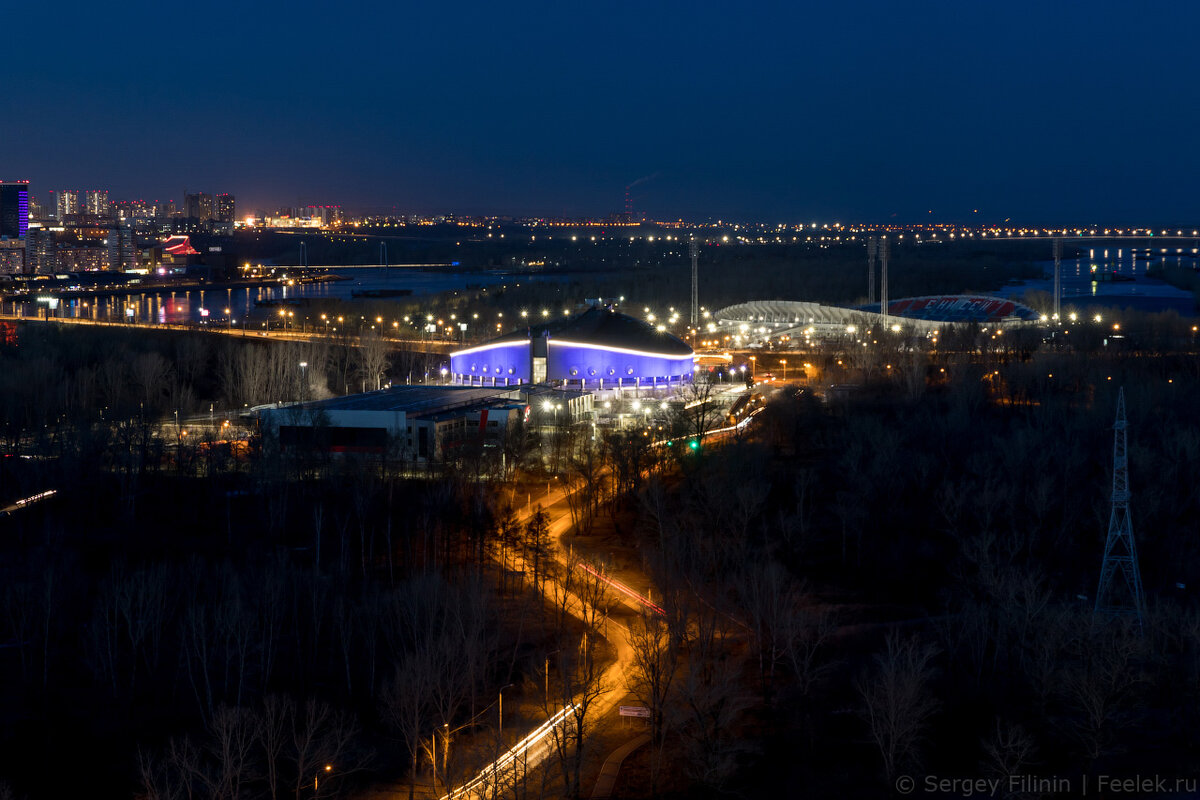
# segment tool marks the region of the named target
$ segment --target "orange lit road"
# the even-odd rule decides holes
[[[552,755],[554,747],[554,731],[574,724],[574,704],[561,708],[544,723],[493,762],[479,771],[475,777],[442,798],[490,797],[512,785],[519,771],[535,767]],[[588,710],[588,717],[601,720],[611,713],[627,693],[633,652],[628,640],[628,628],[609,617],[605,625],[614,627],[618,634],[602,637],[615,651],[617,658],[602,675],[601,682],[604,690]],[[572,568],[572,557],[561,545],[561,537],[573,526],[567,497],[574,490],[564,487],[546,493],[539,505],[549,518],[549,535],[555,543],[555,559],[564,570]],[[618,599],[639,615],[648,608],[662,615],[663,610],[625,584],[582,561],[574,561],[574,565],[602,581],[616,592]],[[584,600],[550,579],[540,588],[547,602],[561,605],[578,620],[585,621]],[[514,554],[509,564],[524,572],[525,565],[519,555]],[[518,520],[524,524],[534,514],[534,507],[528,507]]]
[[[443,796],[442,800],[472,797],[484,798],[506,792],[504,787],[511,786],[520,770],[537,766],[553,753],[555,729],[574,724],[574,704],[561,708],[545,722],[493,762],[478,772],[474,778]],[[628,627],[610,618],[606,624],[617,627],[618,635],[603,637],[616,651],[617,658],[604,673],[602,681],[605,690],[593,703],[588,713],[594,719],[602,719],[612,711],[627,693],[633,654],[628,638]],[[563,569],[571,568],[571,557],[561,545],[561,538],[572,526],[568,497],[572,491],[569,486],[546,492],[539,505],[549,518],[550,535],[555,544],[555,558]],[[581,560],[574,564],[607,585],[622,603],[639,615],[646,610],[665,616],[665,610],[621,581]],[[581,622],[585,622],[584,601],[549,578],[541,589],[546,601],[556,604],[561,603],[568,612]],[[705,438],[718,439],[730,436],[744,429],[757,414],[757,410],[737,424],[705,432]],[[523,572],[525,565],[519,555],[513,554],[511,563]],[[535,510],[528,504],[524,513],[518,522],[527,522]],[[663,447],[666,441],[654,443]]]

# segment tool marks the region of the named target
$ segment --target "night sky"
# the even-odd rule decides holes
[[[240,212],[304,203],[340,204],[352,210],[570,215],[601,215],[623,209],[625,186],[645,177],[632,191],[635,209],[654,218],[729,218],[777,221],[981,221],[1193,224],[1199,217],[1200,5],[1182,2],[1118,3],[845,2],[807,3],[373,3],[287,2],[12,3],[5,11],[6,110],[0,136],[0,178],[28,178],[38,199],[58,188],[108,188],[114,198],[180,198],[184,190],[236,193]]]

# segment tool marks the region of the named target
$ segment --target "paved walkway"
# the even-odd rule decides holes
[[[641,734],[623,745],[613,752],[605,761],[601,769],[591,796],[592,800],[604,800],[611,797],[622,764],[625,758],[641,746],[649,741],[650,737],[646,734]]]

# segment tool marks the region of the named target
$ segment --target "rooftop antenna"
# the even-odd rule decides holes
[[[691,234],[689,241],[689,248],[691,263],[691,327],[698,331],[699,317],[698,290],[698,265],[699,245],[695,235]]]
[[[1144,597],[1129,510],[1129,497],[1127,450],[1127,426],[1123,388],[1119,391],[1114,432],[1114,457],[1112,499],[1112,507],[1100,579],[1093,613],[1130,614],[1135,616],[1140,627],[1143,621]]]
[[[890,252],[890,243],[886,236],[880,240],[879,247],[879,256],[881,264],[880,313],[886,325],[888,313],[888,264]]]
[[[870,236],[867,241],[868,269],[868,296],[867,300],[869,304],[875,302],[875,265],[878,248],[878,239],[874,236]]]
[[[1061,303],[1061,273],[1062,237],[1055,237],[1053,241],[1054,277],[1053,318],[1056,321],[1060,319]]]
[[[300,250],[300,258],[302,267],[307,268],[308,264],[308,259],[306,243],[302,240],[299,244]]]

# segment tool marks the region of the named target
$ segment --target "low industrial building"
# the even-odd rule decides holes
[[[536,425],[569,424],[590,417],[593,410],[591,394],[536,386],[484,387],[419,385],[390,387],[382,390],[316,401],[256,408],[263,432],[276,438],[283,452],[321,452],[374,455],[415,463],[429,463],[451,459],[457,448],[469,445],[498,448],[518,423],[532,422]]]

